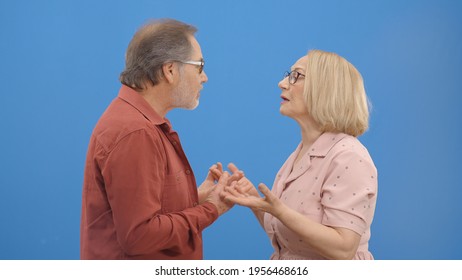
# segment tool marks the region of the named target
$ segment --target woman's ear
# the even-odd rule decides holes
[[[174,72],[176,71],[175,66],[173,62],[163,63],[162,68],[163,74],[165,78],[168,83],[173,83],[174,81]]]

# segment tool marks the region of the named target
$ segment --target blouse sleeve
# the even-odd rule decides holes
[[[361,154],[354,150],[343,150],[333,157],[322,188],[321,204],[324,206],[324,214],[322,218],[322,224],[333,227],[340,227],[352,230],[362,236],[371,225],[375,209],[377,190],[377,171],[372,160],[367,153]]]

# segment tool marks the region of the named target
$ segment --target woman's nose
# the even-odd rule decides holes
[[[281,89],[287,89],[288,87],[288,77],[287,77],[283,79],[278,83],[278,87]]]

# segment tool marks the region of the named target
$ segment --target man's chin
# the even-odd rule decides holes
[[[193,104],[187,105],[189,106],[184,106],[183,109],[192,110],[196,109],[197,108],[199,104],[199,100],[195,100],[197,101]]]
[[[199,102],[198,102],[194,105],[196,106],[191,107],[190,110],[193,110],[197,108],[199,104]]]

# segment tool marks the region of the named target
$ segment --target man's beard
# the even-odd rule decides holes
[[[174,107],[178,108],[182,108],[192,110],[196,108],[199,104],[199,100],[195,97],[197,96],[192,96],[192,92],[189,89],[184,79],[181,79],[181,75],[180,77],[180,82],[178,86],[174,91],[173,94],[172,92],[173,96]]]

